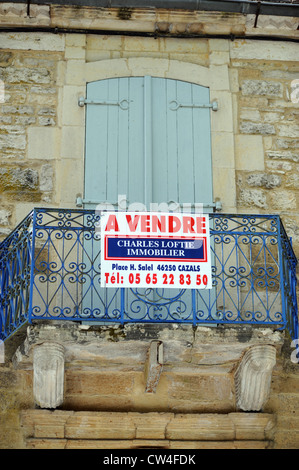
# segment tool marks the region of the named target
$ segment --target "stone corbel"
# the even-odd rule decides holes
[[[274,346],[268,345],[258,345],[252,347],[246,351],[236,372],[235,377],[236,404],[238,409],[245,411],[261,411],[269,396],[271,383],[272,371],[276,361],[276,350]]]
[[[147,359],[145,365],[145,377],[146,385],[145,392],[150,393],[154,393],[156,390],[162,370],[163,366],[163,343],[160,341],[152,341],[149,348]]]
[[[64,393],[64,347],[60,344],[52,342],[45,342],[35,347],[33,353],[33,390],[35,402],[39,407],[54,409],[63,403]]]

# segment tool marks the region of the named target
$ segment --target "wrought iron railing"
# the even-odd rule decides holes
[[[108,289],[100,287],[101,269],[101,242],[97,228],[100,217],[94,210],[34,209],[15,230],[0,245],[0,338],[6,339],[25,323],[40,319],[106,323],[152,322],[157,323],[179,322],[197,324],[265,325],[288,330],[293,340],[298,338],[298,324],[296,294],[296,258],[279,216],[261,215],[210,214],[210,228],[213,288],[208,290],[166,289]]]

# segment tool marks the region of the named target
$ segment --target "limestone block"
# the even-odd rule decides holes
[[[212,132],[212,149],[213,167],[218,168],[229,168],[234,169],[235,164],[234,157],[234,137],[232,133],[224,132]]]
[[[152,59],[144,58],[137,58],[133,57],[128,59],[128,67],[131,71],[131,75],[141,76],[145,75],[149,75],[149,70],[151,71],[150,74],[157,77],[165,77],[165,75],[169,70],[169,63],[168,59],[162,59],[150,58]]]
[[[212,440],[234,440],[235,431],[233,422],[229,419],[229,415],[223,414],[177,414],[167,427],[166,434],[166,438],[173,440],[205,440],[207,441]]]
[[[276,350],[274,346],[266,345],[258,345],[250,348],[244,355],[235,375],[236,399],[237,407],[245,411],[260,411],[263,407],[267,400],[270,392],[270,386],[271,382],[272,370],[276,362]]]
[[[9,219],[11,215],[11,212],[5,209],[0,209],[0,225],[9,225]],[[1,344],[0,342],[0,346],[1,348]]]
[[[281,83],[277,82],[261,80],[244,80],[241,87],[243,96],[252,95],[266,95],[272,97],[282,97],[282,87]]]
[[[60,140],[60,133],[59,129],[52,127],[30,127],[28,130],[28,159],[54,159],[58,157],[58,152]]]
[[[225,207],[235,207],[236,203],[236,194],[235,177],[235,173],[234,169],[228,168],[217,168],[217,167],[213,169],[214,197],[220,200],[224,207],[224,210],[226,210]]]
[[[86,41],[86,35],[84,34],[67,34],[65,37],[65,44],[66,46],[75,47],[85,47]]]
[[[77,126],[65,126],[62,128],[61,141],[61,157],[64,158],[79,159],[83,159],[84,153],[84,128]]]
[[[57,181],[57,193],[59,194],[60,202],[61,206],[72,204],[74,204],[76,200],[76,194],[79,192],[83,193],[84,178],[81,177],[84,173],[83,164],[83,154],[82,159],[75,162],[70,158],[62,158],[57,166],[57,171],[56,175]]]
[[[38,180],[38,171],[30,168],[25,168],[25,169],[18,167],[13,168],[9,167],[2,167],[0,170],[0,187],[2,191],[20,189],[29,190],[33,190],[37,188]]]
[[[159,413],[155,412],[143,413],[127,413],[134,423],[136,431],[135,434],[136,439],[165,439],[165,433],[168,423],[173,419],[174,415],[171,413]]]
[[[126,76],[131,76],[131,70],[129,70],[128,63],[127,59],[122,58],[120,59],[106,60],[102,60],[97,62],[93,62],[85,64],[85,75],[86,79],[78,83],[78,85],[86,85],[86,81],[94,81],[102,79],[117,77]],[[70,85],[74,85],[73,80],[70,74]],[[79,63],[79,67],[83,67]]]
[[[231,59],[268,60],[272,62],[277,60],[288,61],[293,61],[297,56],[297,44],[287,42],[283,43],[283,42],[278,43],[275,41],[270,42],[266,41],[262,42],[257,40],[245,40],[241,39],[230,42],[230,49]]]
[[[78,106],[78,101],[80,96],[85,96],[86,87],[66,86],[63,88],[62,107],[62,122],[63,126],[84,126],[84,109]]]
[[[25,33],[17,33],[15,32],[11,33],[7,33],[3,32],[5,33],[1,33],[1,48],[6,49],[16,50],[20,50],[53,51],[63,51],[65,46],[65,36],[61,34],[43,33],[43,34],[31,32]]]
[[[35,403],[42,408],[55,408],[62,404],[64,395],[64,347],[58,343],[50,342],[46,342],[35,347],[33,354],[33,388]]]
[[[26,437],[37,439],[67,439],[73,442],[77,441],[78,446],[84,446],[83,439],[90,447],[104,444],[104,440],[111,445],[123,445],[125,440],[130,447],[130,441],[134,440],[136,445],[142,446],[145,441],[155,440],[168,445],[170,440],[175,447],[175,441],[186,447],[196,444],[196,441],[213,442],[235,442],[263,441],[273,438],[274,420],[272,414],[262,413],[230,413],[226,414],[214,413],[189,413],[179,414],[152,412],[148,413],[128,412],[94,412],[84,411],[76,412],[57,410],[53,411],[37,410],[27,410],[22,412],[21,419]]]
[[[196,64],[192,64],[185,61],[183,68],[182,66],[182,62],[178,60],[169,60],[169,67],[165,74],[165,78],[173,78],[181,80],[187,80],[187,76],[192,76],[197,83],[201,83],[205,87],[209,80],[209,73],[208,68]]]
[[[227,91],[222,91],[212,90],[210,99],[212,103],[215,99],[218,103],[218,111],[211,114],[211,125],[213,131],[222,132],[233,132],[233,115],[232,100],[231,93]]]
[[[255,173],[257,174],[252,174],[247,177],[247,182],[249,186],[260,187],[266,188],[267,189],[271,189],[277,187],[281,185],[281,178],[279,175],[262,173]]]
[[[210,65],[209,69],[210,71],[210,88],[215,91],[228,90],[230,89],[230,84],[228,66],[226,65]]]
[[[229,51],[229,40],[221,39],[208,39],[210,51]]]
[[[235,427],[235,440],[256,440],[273,439],[273,435],[275,428],[275,419],[272,415],[265,413],[249,413],[238,412],[234,413],[230,413],[229,416]]]
[[[264,170],[264,161],[263,140],[262,136],[248,135],[236,135],[235,138],[236,162],[236,170],[242,170],[255,171]]]
[[[135,427],[134,420],[127,413],[113,412],[103,412],[99,413],[95,412],[79,412],[70,417],[66,423],[65,428],[65,437],[73,439],[133,439],[135,436]]]
[[[278,130],[278,135],[283,137],[294,138],[299,138],[299,124],[298,126],[297,122],[293,122],[289,121],[291,122],[280,124],[277,126]]]
[[[52,165],[48,164],[46,164],[41,167],[40,180],[40,190],[43,191],[52,191],[53,189],[53,170]]]
[[[85,85],[87,81],[85,67],[85,62],[84,60],[76,59],[70,59],[67,61],[66,68],[66,84],[69,85]]]
[[[229,52],[223,51],[212,51],[210,54],[210,63],[214,65],[218,65],[227,64],[229,63]]]
[[[261,123],[249,121],[243,121],[240,125],[240,132],[246,134],[256,134],[267,135],[271,135],[276,133],[275,128],[272,124],[266,123]]]
[[[298,163],[299,161],[299,153],[297,153],[290,151],[282,151],[284,150],[276,151],[271,150],[267,151],[267,157],[272,159],[275,160],[285,160]]]
[[[0,150],[8,149],[23,150],[26,148],[26,136],[24,135],[8,134],[0,134]]]
[[[39,84],[51,84],[51,75],[50,70],[44,67],[36,68],[31,67],[23,68],[7,67],[1,72],[1,77],[4,82],[8,84],[28,83]]]
[[[260,208],[266,208],[267,204],[266,196],[265,194],[262,190],[258,189],[241,189],[239,195],[239,201],[242,205],[249,206],[254,206]]]
[[[279,190],[275,191],[270,194],[270,199],[271,207],[275,208],[276,209],[285,210],[296,209],[297,205],[297,201],[296,196],[293,191],[289,190]]]
[[[65,50],[65,58],[68,59],[85,59],[85,48],[81,47],[77,47],[67,46]]]

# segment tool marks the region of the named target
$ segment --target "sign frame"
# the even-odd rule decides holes
[[[161,288],[212,289],[211,260],[209,224],[209,214],[189,214],[184,213],[107,211],[101,213],[101,287],[126,288]]]

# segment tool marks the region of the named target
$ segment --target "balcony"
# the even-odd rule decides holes
[[[212,289],[171,289],[101,288],[101,241],[96,227],[101,217],[93,210],[45,209],[33,210],[0,245],[0,339],[4,341],[25,323],[40,320],[67,320],[99,324],[152,323],[186,323],[216,326],[220,324],[266,326],[276,329],[287,329],[292,339],[298,339],[298,323],[296,293],[296,258],[282,223],[278,215],[256,215],[210,214],[210,225],[212,268]]]

